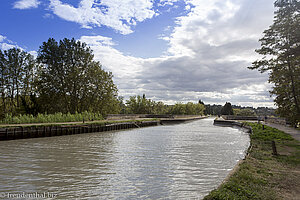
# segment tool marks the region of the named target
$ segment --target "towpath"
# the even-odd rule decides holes
[[[300,130],[298,130],[294,128],[286,126],[280,124],[268,123],[263,123],[266,124],[268,126],[275,128],[277,128],[279,130],[284,131],[284,132],[289,134],[295,139],[299,141],[300,141]]]

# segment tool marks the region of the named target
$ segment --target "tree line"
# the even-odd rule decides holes
[[[58,112],[65,113],[81,113],[85,111],[104,114],[111,113],[118,113],[120,109],[117,97],[117,88],[112,79],[112,73],[104,70],[99,62],[95,61],[91,50],[86,44],[74,39],[63,39],[58,42],[51,37],[47,42],[44,42],[40,47],[36,59],[30,54],[20,49],[14,48],[8,50],[0,51],[0,96],[1,100],[0,105],[1,106],[0,117],[4,118],[6,114],[16,115],[21,114],[28,114],[36,116],[39,113],[44,113],[53,114]]]
[[[158,102],[146,98],[145,94],[143,95],[131,96],[126,102],[121,105],[123,115],[124,114],[155,114],[160,115],[164,114],[179,115],[204,115],[205,106],[202,104],[189,102],[185,104],[179,102],[174,105],[167,105],[160,101]]]
[[[173,105],[166,105],[161,102],[156,102],[139,95],[130,97],[125,103],[122,97],[118,97],[118,91],[116,86],[113,81],[113,73],[103,70],[100,62],[95,61],[92,50],[86,44],[74,39],[65,39],[58,41],[52,38],[50,38],[40,46],[36,58],[29,53],[21,49],[13,48],[8,50],[0,51],[0,119],[5,121],[35,121],[34,116],[48,121],[56,116],[60,121],[72,118],[77,119],[81,112],[86,116],[95,113],[98,120],[100,115],[124,113],[131,114],[169,114],[200,115],[204,114],[204,105],[196,104],[190,102],[186,104],[180,103]],[[66,119],[61,119],[63,114]],[[17,117],[24,114],[24,117]],[[44,115],[40,114],[47,114],[50,116]]]
[[[214,104],[213,105],[209,104],[205,104],[205,115],[215,115],[213,116],[220,115],[228,115],[247,116],[278,116],[275,111],[277,111],[275,109],[266,107],[259,107],[255,108],[251,107],[244,107],[235,105],[231,105],[231,103],[230,102],[226,102],[223,106]]]

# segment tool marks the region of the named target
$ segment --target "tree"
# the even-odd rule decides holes
[[[249,109],[233,109],[233,111],[234,115],[239,116],[255,116],[255,112],[253,110]]]
[[[278,107],[277,111],[281,116],[285,117],[293,123],[296,123],[300,121],[300,2],[297,0],[277,0],[274,5],[278,8],[275,12],[275,16],[273,24],[268,29],[264,31],[264,35],[260,40],[261,44],[261,48],[255,51],[264,57],[254,62],[249,69],[257,69],[261,72],[269,72],[269,82],[274,84],[271,94],[276,96],[275,103]]]
[[[3,51],[5,52],[0,51],[0,71],[1,75],[0,80],[0,89],[1,101],[3,112],[1,115],[9,113],[16,114],[17,112],[21,112],[22,106],[21,99],[24,99],[24,103],[26,101],[30,101],[29,96],[31,94],[33,85],[33,79],[35,71],[35,63],[34,59],[32,55],[20,49],[16,48],[11,49]]]
[[[112,73],[104,71],[100,63],[93,60],[94,56],[91,49],[84,43],[75,40],[74,38],[70,40],[66,38],[58,42],[51,37],[48,41],[43,43],[39,50],[37,59],[41,66],[36,83],[39,93],[39,99],[42,103],[44,112],[52,113],[59,112],[66,113],[85,112],[83,111],[99,112],[103,114],[114,113],[118,113],[120,108],[117,98],[117,89],[112,79]]]
[[[199,99],[198,103],[204,105],[205,105],[203,101],[200,99]]]
[[[135,96],[131,96],[126,102],[129,115],[130,114],[155,114],[155,102],[151,100],[146,98],[145,94],[144,93],[142,97],[139,95]]]
[[[191,102],[186,103],[188,104],[178,103],[175,104],[175,105],[170,108],[171,109],[170,113],[176,115],[202,115],[204,114],[205,106],[202,104],[197,103],[195,104]]]
[[[232,106],[230,102],[226,102],[221,111],[221,114],[224,115],[233,115],[234,114],[233,111]]]

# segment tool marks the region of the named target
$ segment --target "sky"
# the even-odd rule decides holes
[[[74,38],[88,44],[93,50],[95,60],[100,61],[104,69],[112,72],[120,95],[126,99],[130,96],[146,94],[146,97],[156,101],[162,101],[167,104],[173,104],[177,102],[196,102],[200,99],[206,104],[223,104],[230,102],[235,105],[259,107],[263,106],[274,107],[273,98],[269,93],[272,87],[268,82],[268,73],[263,74],[246,68],[259,57],[254,50],[260,47],[259,39],[263,36],[263,32],[272,24],[274,13],[274,0],[109,0],[6,0],[0,2],[0,49],[5,50],[14,47],[20,48],[36,56],[40,45],[51,37],[58,40],[65,38]]]

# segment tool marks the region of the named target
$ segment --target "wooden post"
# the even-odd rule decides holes
[[[276,155],[274,156],[278,155],[276,147],[275,141],[272,141],[272,145],[273,155]]]
[[[24,129],[25,128],[21,127],[21,137],[23,140],[24,136]]]

